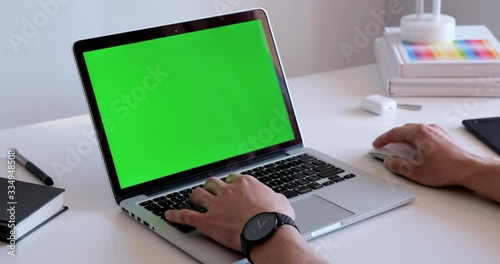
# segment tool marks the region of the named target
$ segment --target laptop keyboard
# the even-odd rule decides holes
[[[355,177],[353,173],[342,176],[338,175],[346,172],[341,168],[325,162],[307,154],[303,154],[298,156],[293,157],[270,164],[265,165],[254,169],[242,172],[241,174],[247,174],[253,176],[276,192],[285,195],[288,199],[318,189]]]
[[[246,171],[241,172],[241,174],[251,175],[278,193],[281,193],[289,199],[333,184],[337,184],[357,176],[354,174],[345,172],[345,170],[307,154],[302,154],[297,156],[292,157]],[[188,199],[194,189],[204,185],[199,185],[194,187],[190,188],[142,202],[139,205],[157,215],[182,232],[186,233],[196,230],[192,226],[177,224],[166,220],[164,216],[165,211],[174,209],[175,210],[187,209],[205,213],[206,209],[197,205],[188,202]],[[224,181],[225,177],[220,179]],[[339,175],[346,174],[343,176]]]

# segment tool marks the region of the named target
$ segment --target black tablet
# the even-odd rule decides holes
[[[500,155],[500,117],[490,117],[492,118],[471,119],[467,120],[463,120],[462,123],[467,129],[470,132],[475,136],[482,141],[492,149],[498,154]]]

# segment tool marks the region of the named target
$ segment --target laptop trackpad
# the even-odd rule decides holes
[[[302,234],[306,234],[321,228],[337,223],[341,220],[355,214],[343,208],[316,195],[313,195],[309,197],[301,200],[295,201],[292,204],[296,214],[296,222]]]

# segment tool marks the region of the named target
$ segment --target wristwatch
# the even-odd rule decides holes
[[[271,238],[277,229],[281,226],[286,224],[294,227],[299,230],[295,223],[293,219],[286,215],[280,213],[274,212],[265,212],[257,214],[253,217],[246,223],[240,236],[241,241],[242,251],[249,262],[253,263],[250,257],[250,252],[251,248],[255,245],[261,244]]]

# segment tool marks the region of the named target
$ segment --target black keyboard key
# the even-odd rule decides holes
[[[174,205],[172,204],[174,203],[169,200],[165,200],[158,202],[158,205],[162,207],[169,207],[170,205]]]
[[[175,196],[178,196],[180,194],[176,193],[172,193],[165,196],[168,198],[171,198]]]
[[[158,216],[160,216],[164,214],[166,210],[162,209],[158,210],[156,210],[152,212],[154,214]]]
[[[309,187],[313,189],[318,189],[323,187],[323,185],[315,182],[312,183],[307,185]]]
[[[162,209],[162,207],[161,207],[157,204],[150,204],[144,207],[146,210],[153,211]]]
[[[339,171],[339,173],[342,173],[346,171],[338,167],[336,169],[340,170]]]
[[[325,162],[320,160],[318,160],[310,162],[315,165],[319,165],[318,166],[326,164]]]
[[[264,172],[264,173],[271,174],[275,173],[279,171],[279,169],[273,168],[267,168]]]
[[[295,172],[300,172],[306,170],[306,168],[299,166],[301,167],[293,167],[291,170]]]
[[[239,174],[246,175],[252,175],[253,171],[251,170],[246,170],[248,171],[244,171]]]
[[[344,178],[349,179],[356,177],[356,175],[351,173],[352,174],[345,175]]]
[[[336,183],[334,182],[336,181],[330,181],[332,180],[325,182],[323,184],[324,186],[328,186]]]
[[[189,194],[193,191],[190,189],[185,189],[183,190],[182,190],[178,193],[183,194],[189,193],[187,194]]]
[[[273,188],[273,191],[279,193],[283,192],[287,190],[288,189],[282,186],[278,186],[278,187]]]
[[[296,173],[291,176],[296,179],[301,179],[306,177],[308,176],[302,173]]]
[[[295,173],[294,171],[290,170],[283,170],[285,171],[281,171],[280,174],[284,176],[290,176]]]
[[[296,193],[302,194],[312,191],[312,189],[306,186],[301,186],[292,190],[296,192],[298,192]]]
[[[271,179],[276,180],[282,177],[282,175],[277,173],[273,174],[270,176]]]
[[[303,164],[300,166],[306,169],[311,169],[315,167],[314,165],[307,163]]]
[[[274,187],[279,186],[283,184],[283,182],[279,180],[274,180],[276,181],[272,181],[268,183],[270,185]]]
[[[177,203],[179,204],[174,204],[172,207],[175,209],[180,210],[184,209],[193,210],[193,208],[189,205],[186,203]]]
[[[262,177],[258,178],[259,181],[263,183],[266,183],[272,180],[271,178],[267,177]]]
[[[334,168],[329,170],[328,170],[318,173],[317,175],[323,178],[326,178],[337,174],[345,172],[343,171],[345,170],[338,168]]]
[[[148,201],[141,202],[139,205],[144,207],[145,206],[153,203],[154,202],[150,200],[146,200]]]
[[[295,192],[290,190],[288,190],[281,193],[282,194],[289,199],[295,197],[299,195]]]
[[[346,180],[344,178],[340,177],[338,178],[337,178],[333,181],[337,182],[340,182]]]
[[[275,174],[280,175],[280,177],[284,176],[288,176],[288,171],[290,170],[283,170],[278,172]]]
[[[333,181],[337,179],[341,177],[337,175],[327,178],[332,181]]]
[[[256,172],[252,175],[256,177],[261,177],[265,175],[266,174],[262,171],[257,171],[259,172]]]
[[[281,181],[285,183],[291,182],[295,180],[295,179],[291,177],[286,176],[279,179],[281,180]]]
[[[289,168],[289,167],[283,164],[279,165],[275,167],[277,170],[285,170]]]
[[[297,184],[300,185],[306,185],[310,183],[310,181],[304,179],[300,179],[294,182]]]
[[[254,173],[260,172],[260,171],[264,170],[264,169],[263,165],[262,167],[258,167],[253,169]]]
[[[154,202],[158,202],[166,199],[166,197],[163,196],[153,199]]]
[[[292,189],[299,187],[299,185],[295,183],[291,182],[293,183],[288,183],[283,185],[285,188]]]
[[[188,225],[181,225],[183,226],[178,226],[177,229],[178,230],[184,233],[189,233],[196,230],[196,228]]]
[[[318,171],[316,172],[320,172],[335,168],[335,167],[329,164],[324,164],[326,165],[322,165],[314,168],[313,170]]]
[[[304,155],[300,155],[298,161],[303,163],[307,163],[313,161],[314,161],[317,159],[313,157],[306,154],[302,154]]]
[[[306,178],[308,180],[314,182],[322,179],[321,177],[315,176],[310,176]]]
[[[181,198],[181,196],[176,196],[169,199],[175,204],[180,203],[186,200],[186,198],[184,197]]]
[[[305,170],[307,171],[303,171],[302,173],[309,176],[312,175],[316,174],[317,173],[313,170]]]
[[[179,193],[170,193],[166,195],[167,198],[171,198],[177,196],[179,196]]]

